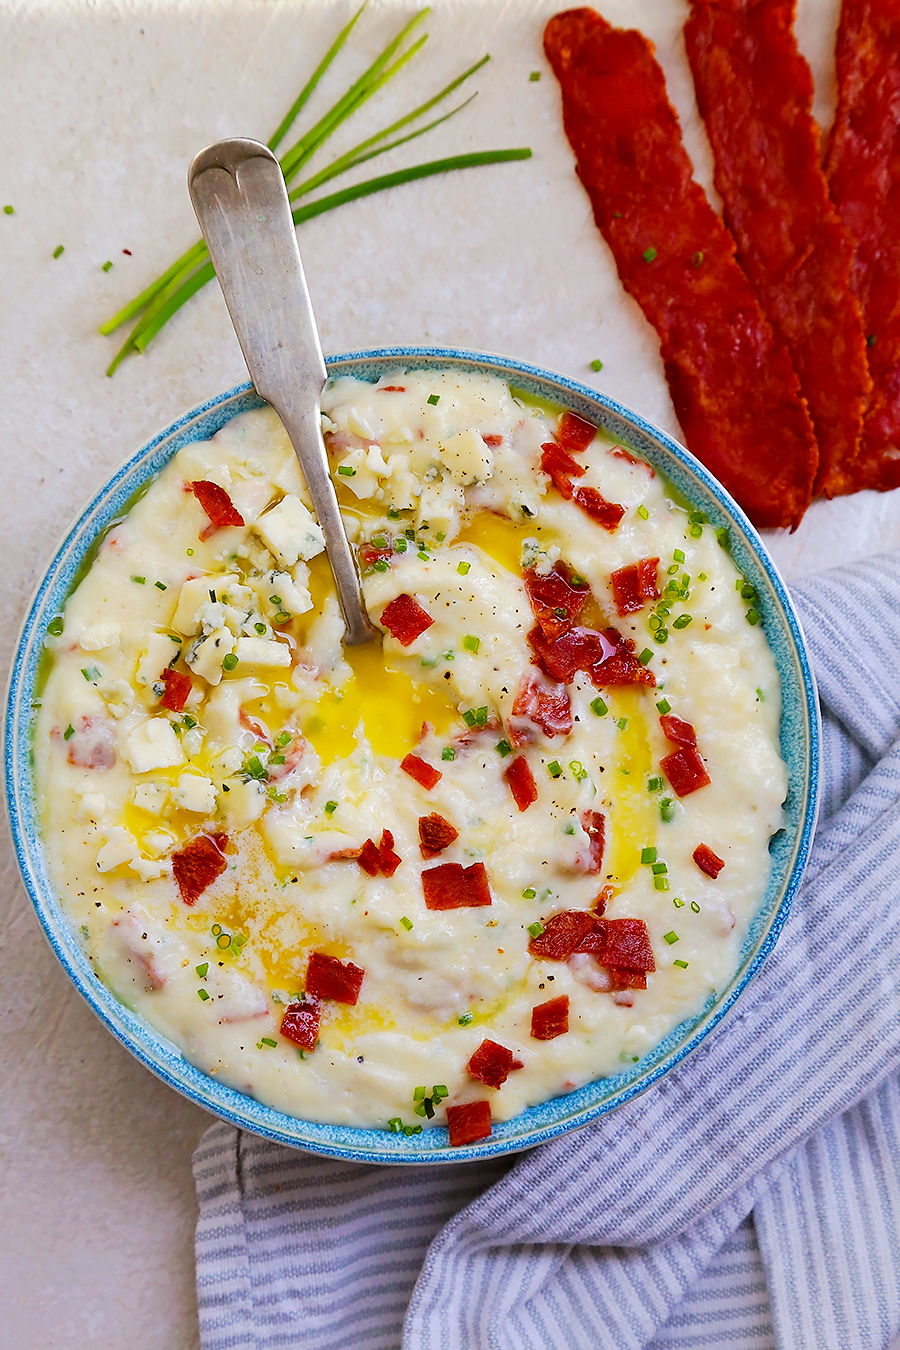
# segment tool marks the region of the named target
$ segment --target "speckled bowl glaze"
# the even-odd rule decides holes
[[[243,385],[184,415],[149,442],[102,487],[63,540],[34,596],[13,661],[6,712],[4,757],[9,818],[23,880],[49,940],[67,975],[114,1036],[165,1082],[221,1118],[280,1143],[355,1162],[420,1164],[464,1161],[533,1147],[593,1121],[653,1086],[711,1033],[734,1006],[770,951],[788,917],[811,846],[818,803],[819,714],[813,677],[799,621],[783,584],[756,531],[720,484],[678,443],[631,412],[581,384],[505,358],[449,349],[391,348],[331,357],[327,364],[331,375],[354,375],[373,381],[391,369],[457,369],[496,375],[528,395],[564,407],[597,424],[645,458],[717,527],[726,527],[735,564],[759,591],[759,607],[780,674],[783,696],[781,747],[790,773],[783,828],[771,841],[772,872],[765,898],[742,947],[738,967],[728,985],[712,997],[699,1016],[685,1021],[643,1058],[618,1074],[532,1107],[515,1118],[496,1125],[489,1140],[451,1150],[446,1128],[431,1128],[412,1138],[379,1130],[313,1123],[283,1114],[223,1085],[191,1065],[174,1045],[120,1003],[97,978],[68,923],[47,872],[39,826],[39,804],[33,780],[31,745],[36,687],[46,628],[62,606],[95,542],[139,490],[186,443],[208,438],[236,415],[262,405],[251,386]]]

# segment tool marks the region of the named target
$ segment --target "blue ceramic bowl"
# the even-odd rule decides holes
[[[251,386],[242,385],[181,417],[142,448],[99,491],[65,537],[38,588],[26,618],[12,667],[5,726],[5,771],[10,821],[23,880],[51,945],[73,983],[115,1037],[165,1082],[223,1119],[278,1142],[349,1161],[412,1164],[454,1162],[513,1152],[545,1142],[594,1120],[649,1088],[706,1038],[733,1007],[774,944],[786,920],[810,850],[818,803],[818,708],[812,673],[798,619],[782,582],[757,533],[735,502],[687,450],[647,422],[587,387],[530,366],[499,357],[449,349],[392,348],[332,357],[327,364],[332,375],[350,374],[371,380],[398,368],[458,369],[494,374],[543,401],[562,406],[603,427],[650,462],[678,492],[704,512],[715,527],[726,527],[735,564],[759,592],[759,607],[780,674],[783,696],[781,747],[790,774],[783,829],[771,840],[772,871],[766,895],[745,939],[733,978],[696,1017],[685,1021],[639,1061],[621,1073],[533,1107],[513,1119],[496,1125],[489,1140],[451,1150],[445,1128],[432,1128],[413,1138],[377,1130],[306,1122],[276,1111],[214,1080],[190,1064],[173,1044],[122,1005],[97,979],[71,931],[48,874],[42,846],[31,759],[33,703],[47,624],[60,612],[82,564],[97,539],[141,488],[186,443],[210,437],[235,415],[262,405]]]

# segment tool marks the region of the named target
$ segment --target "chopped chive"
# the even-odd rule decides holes
[[[413,1098],[414,1101],[423,1101],[427,1090],[425,1086],[418,1086],[414,1089]]]
[[[660,802],[660,815],[663,822],[669,823],[674,819],[675,813],[675,804],[673,799],[669,798],[663,798]]]
[[[259,1047],[264,1046],[275,1048],[277,1047],[277,1042],[273,1039],[269,1037],[262,1037],[258,1045]]]
[[[682,969],[687,969],[690,964],[686,961],[678,959],[673,962],[673,965]]]
[[[641,864],[652,864],[656,862],[657,858],[657,849],[651,846],[647,846],[642,849],[640,858]]]
[[[667,874],[667,863],[660,861],[652,864],[651,868],[652,874]]]
[[[596,715],[600,716],[605,715],[608,711],[608,706],[601,697],[597,696],[590,704],[591,709]]]
[[[339,465],[337,471],[340,476],[350,477],[356,476],[356,471],[353,467],[345,465]]]
[[[648,263],[654,261],[657,256],[657,250],[651,246],[644,251],[643,256],[644,261]]]
[[[446,1085],[442,1084],[433,1086],[432,1091],[432,1099],[439,1102],[449,1096],[449,1091]]]
[[[64,252],[64,245],[58,245],[51,256],[55,259],[59,258]]]
[[[74,728],[72,724],[69,724],[66,729],[64,733],[64,740],[67,741],[74,735]]]
[[[424,668],[432,668],[437,665],[438,657],[422,657],[420,660],[420,665]]]
[[[676,562],[667,567],[667,575],[673,576],[676,575],[679,570],[679,566]]]
[[[223,931],[221,927],[218,923],[214,923],[211,928],[211,932],[213,936],[218,937]]]
[[[563,771],[562,767],[558,761],[555,760],[548,763],[547,768],[548,772],[554,779],[558,779],[562,775]]]
[[[619,717],[621,718],[616,719],[616,725],[619,730],[624,732],[627,728],[628,724],[628,718],[624,717]]]
[[[465,650],[477,654],[480,648],[481,642],[477,636],[470,635],[466,635],[463,639],[462,645]]]
[[[662,715],[666,715],[670,713],[671,707],[667,700],[663,699],[656,704],[658,712]]]
[[[654,640],[658,643],[662,644],[666,642],[668,637],[668,629],[661,627],[653,633]]]
[[[747,600],[754,600],[758,599],[758,593],[756,588],[749,582],[744,582],[739,590],[742,597]]]
[[[64,622],[61,616],[55,616],[49,623],[46,630],[48,635],[53,636],[58,636],[62,634],[64,626]]]
[[[428,552],[424,549],[420,549],[417,554],[419,559],[426,562],[430,560],[430,556]]]
[[[280,748],[284,748],[290,743],[292,738],[290,733],[286,731],[282,731],[277,737],[274,744]]]
[[[695,901],[691,901],[690,905],[691,911],[698,915],[701,911],[701,906]]]
[[[408,542],[405,538],[401,537],[394,542],[394,550],[402,554],[408,550]]]
[[[197,720],[193,717],[189,715],[185,715],[183,718],[183,723],[186,729],[190,730],[197,726]]]
[[[331,800],[326,803],[324,809],[326,814],[332,815],[338,808],[338,802]]]
[[[442,761],[453,761],[455,758],[455,750],[451,747],[445,747],[442,751],[442,756],[441,754]]]
[[[536,82],[540,81],[541,77],[541,71],[532,71],[529,76],[530,82]]]
[[[569,769],[573,776],[577,782],[583,782],[589,775],[581,762],[575,759],[569,763]]]
[[[654,776],[649,779],[647,785],[648,791],[653,792],[662,790],[662,778],[658,776]]]
[[[374,560],[372,564],[373,570],[383,573],[387,572],[389,569],[389,564],[387,560],[379,558]]]
[[[257,634],[262,635],[267,631],[267,627],[265,623],[261,622],[254,623],[254,628]]]
[[[206,989],[200,988],[197,992],[199,998],[203,1001],[209,1001],[210,997],[209,993]]]
[[[673,552],[674,561],[679,564],[684,564],[685,560],[685,555],[683,551],[679,549],[675,549]]]
[[[757,625],[760,621],[760,616],[757,610],[753,608],[749,608],[746,614],[747,621],[752,625]]]
[[[594,359],[590,364],[591,369],[596,372],[600,372],[603,368],[603,362],[598,359]]]
[[[566,824],[563,830],[564,834],[569,836],[574,835],[575,831],[575,827],[574,823],[570,822]]]
[[[727,527],[723,527],[716,528],[716,538],[721,547],[727,548],[729,544],[729,537]]]
[[[236,654],[230,653],[223,658],[222,665],[223,670],[228,671],[234,670],[238,664],[238,658]]]
[[[757,699],[762,702],[766,702],[766,696],[761,688],[757,688],[756,691]]]
[[[144,576],[132,575],[130,579],[133,582],[137,584],[144,585],[147,579]]]
[[[684,900],[675,896],[673,899],[673,904],[676,908],[680,908],[684,907]]]
[[[154,584],[157,589],[164,591],[168,589],[167,585],[157,580]]]
[[[208,594],[211,602],[216,604],[217,600],[216,593],[214,589],[209,589]]]
[[[692,267],[697,268],[702,264],[704,256],[703,251],[696,251],[692,256]]]
[[[111,260],[107,260],[102,266],[102,272],[108,273],[112,268],[113,264]]]
[[[440,396],[433,393],[427,397],[427,401],[429,405],[436,406],[440,400]]]
[[[4,214],[10,215],[14,214],[14,207],[9,204],[3,206]]]
[[[692,524],[689,529],[689,533],[692,538],[698,538],[702,537],[702,525],[698,524]]]
[[[468,1011],[458,1017],[458,1025],[463,1026],[469,1025],[474,1019],[474,1013]]]
[[[403,1126],[403,1133],[408,1137],[409,1137],[422,1132],[422,1127],[417,1125],[413,1126]]]
[[[457,566],[457,573],[464,576],[468,574],[470,570],[471,564],[466,561],[460,561]]]
[[[273,605],[280,607],[283,603],[281,597],[273,594],[269,596],[269,602]]]
[[[523,898],[528,899],[532,899],[536,898],[537,893],[535,889],[529,887],[522,892]]]
[[[637,507],[637,513],[640,518],[645,521],[649,519],[649,510],[642,504]]]
[[[191,546],[186,549],[186,554],[190,557],[194,556],[194,550]]]
[[[388,1125],[390,1132],[395,1133],[401,1133],[403,1128],[401,1119],[399,1118],[393,1118],[389,1120]]]
[[[407,917],[403,915],[400,920],[401,925],[408,931],[412,930],[413,926],[413,922]]]
[[[652,650],[646,647],[640,654],[638,659],[642,664],[646,665],[652,658],[654,654]]]
[[[289,611],[283,610],[277,613],[274,617],[274,622],[280,624],[288,622],[292,617]]]
[[[498,742],[495,748],[498,754],[502,757],[508,756],[512,752],[512,747],[509,741],[504,738]]]
[[[86,668],[82,668],[81,672],[84,678],[88,682],[94,682],[100,678],[100,670],[95,666],[93,665]]]
[[[205,978],[208,972],[208,962],[204,962],[196,967],[196,974],[201,978]]]
[[[673,931],[671,931],[664,935],[664,941],[671,946],[679,941],[679,936]]]
[[[527,930],[532,938],[536,938],[540,936],[545,932],[544,927],[538,920],[528,926]]]
[[[688,614],[683,614],[674,620],[672,625],[674,629],[681,630],[687,627],[692,621],[692,616]]]

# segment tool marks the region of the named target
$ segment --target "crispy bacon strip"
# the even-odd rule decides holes
[[[583,452],[593,441],[597,433],[597,427],[569,411],[565,411],[561,417],[557,430],[557,437],[561,445],[571,452],[576,453]]]
[[[538,1040],[550,1040],[568,1032],[569,1026],[569,998],[565,994],[532,1008],[531,1037]]]
[[[450,1146],[455,1147],[465,1146],[491,1135],[491,1121],[490,1104],[485,1100],[481,1100],[447,1107],[446,1112]]]
[[[718,857],[708,845],[700,843],[693,852],[692,857],[698,868],[711,878],[716,879],[725,865],[724,860]]]
[[[306,982],[306,993],[314,998],[326,998],[354,1006],[357,1002],[365,971],[350,962],[343,962],[322,952],[313,952],[309,958]]]
[[[209,836],[201,835],[189,841],[180,849],[172,855],[173,875],[184,903],[189,906],[194,905],[201,894],[226,870],[227,864],[223,851],[228,837],[224,835]]]
[[[170,669],[162,671],[161,678],[166,688],[160,701],[160,706],[174,712],[182,712],[193,687],[192,680],[187,674]]]
[[[511,744],[515,747],[530,743],[536,739],[535,728],[539,728],[549,739],[559,734],[568,735],[572,728],[572,719],[570,699],[564,684],[549,681],[539,670],[525,674],[515,697],[509,722],[508,733]]]
[[[573,627],[550,644],[537,627],[527,635],[537,666],[553,678],[570,684],[576,671],[581,670],[587,673],[596,687],[637,684],[655,685],[656,681],[652,672],[641,664],[633,650],[634,642],[626,639],[613,628],[607,628],[603,634],[586,628]]]
[[[422,884],[426,907],[430,910],[444,910],[460,908],[489,906],[492,901],[486,870],[483,863],[476,863],[466,868],[457,863],[446,863],[422,871]]]
[[[423,858],[431,858],[439,854],[458,838],[459,832],[442,816],[438,813],[433,813],[427,816],[420,817],[418,821],[418,828],[420,840],[420,848]]]
[[[513,759],[504,772],[504,776],[506,780],[519,811],[524,813],[538,798],[538,791],[532,770],[526,758],[520,755]]]
[[[873,388],[865,415],[859,457],[852,469],[852,489],[869,488],[885,491],[900,485],[900,120],[897,109],[900,80],[900,6],[896,0],[843,0],[836,54],[839,99],[825,166],[831,194],[854,249],[850,284],[861,305]]]
[[[648,601],[659,599],[658,578],[659,557],[638,560],[637,563],[620,568],[609,576],[618,613],[623,616],[641,611]]]
[[[577,950],[591,950],[580,945],[603,923],[593,912],[573,910],[559,912],[551,916],[542,933],[529,941],[528,949],[531,955],[543,959],[566,960]]]
[[[205,528],[201,535],[204,539],[219,528],[227,526],[242,526],[246,522],[234,506],[228,493],[216,483],[206,480],[199,480],[190,483],[190,488],[210,520],[210,527]]]
[[[654,972],[656,968],[647,928],[643,920],[623,918],[614,920],[603,920],[606,941],[600,960],[605,965],[614,969],[642,973]]]
[[[385,607],[380,622],[403,646],[408,646],[433,624],[434,620],[418,603],[415,598],[405,593],[401,593]]]
[[[591,519],[609,532],[613,532],[618,526],[625,514],[626,508],[620,504],[608,502],[597,489],[591,487],[575,488],[573,494],[573,499]]]
[[[541,468],[550,478],[555,488],[567,501],[573,497],[572,477],[582,477],[586,471],[563,447],[555,443],[542,444]]]
[[[401,762],[400,768],[427,790],[431,790],[442,778],[442,774],[429,764],[418,756],[412,753],[408,753]]]
[[[809,502],[818,458],[813,430],[787,350],[775,337],[748,280],[736,262],[734,241],[692,177],[676,114],[667,98],[663,73],[654,59],[652,45],[637,31],[615,30],[591,9],[574,9],[551,18],[544,32],[545,52],[561,85],[565,128],[598,225],[613,252],[622,281],[657,330],[674,405],[689,447],[734,494],[759,527],[797,526]]]
[[[532,568],[525,571],[523,579],[527,595],[536,620],[545,636],[551,641],[572,626],[591,596],[591,591],[586,583],[576,586],[572,581],[573,574],[565,563],[558,561],[551,572],[542,575]]]
[[[661,760],[660,766],[676,794],[681,798],[709,784],[711,781],[696,746],[683,745]]]
[[[829,497],[852,490],[864,408],[871,387],[860,307],[850,287],[852,245],[832,202],[820,163],[818,127],[812,116],[813,80],[793,33],[796,0],[693,0],[684,33],[697,99],[715,157],[715,184],[723,200],[725,219],[737,243],[738,257],[775,332],[789,350],[811,416],[820,452],[814,490]]]
[[[660,716],[660,725],[666,738],[677,745],[690,746],[696,747],[697,743],[696,731],[692,724],[670,713]]]
[[[318,1004],[304,1000],[300,1002],[291,1004],[285,1009],[280,1026],[280,1034],[288,1039],[305,1051],[313,1052],[318,1039],[320,1020],[320,1008]]]
[[[466,1070],[470,1076],[490,1087],[500,1089],[514,1066],[514,1056],[509,1049],[489,1039],[485,1039],[469,1060]]]
[[[391,877],[399,866],[402,860],[394,850],[394,835],[386,828],[382,833],[379,849],[379,862],[382,873],[387,877]]]

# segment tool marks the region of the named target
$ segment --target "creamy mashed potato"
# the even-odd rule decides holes
[[[238,416],[210,441],[185,446],[106,536],[47,643],[52,656],[34,738],[51,873],[101,979],[211,1076],[303,1119],[408,1130],[447,1122],[447,1108],[484,1101],[496,1121],[632,1063],[726,984],[769,877],[769,837],[779,828],[787,775],[779,753],[780,683],[747,586],[709,525],[674,502],[651,468],[577,422],[518,398],[500,380],[465,374],[397,371],[374,386],[346,376],[328,383],[322,417],[347,524],[359,552],[366,604],[384,642],[342,649],[342,624],[319,530],[293,452],[277,417],[269,409]]]

